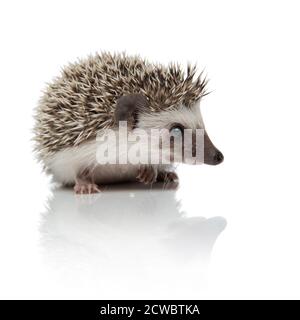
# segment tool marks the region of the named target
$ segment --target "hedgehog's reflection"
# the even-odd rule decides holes
[[[53,197],[49,200],[47,212],[43,216],[41,227],[42,244],[47,262],[68,271],[76,271],[76,280],[79,273],[83,271],[99,273],[104,277],[112,274],[120,276],[125,275],[143,276],[144,272],[154,272],[173,269],[185,267],[190,264],[207,262],[214,243],[226,224],[225,220],[221,217],[208,219],[198,217],[188,218],[185,213],[180,211],[180,201],[176,199],[176,190],[162,190],[158,188],[146,189],[140,185],[127,186],[122,187],[111,187],[95,197],[87,196],[75,196],[71,190],[58,189],[54,191]]]

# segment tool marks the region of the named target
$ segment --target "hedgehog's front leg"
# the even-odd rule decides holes
[[[92,170],[88,169],[79,172],[76,177],[75,182],[74,190],[76,194],[88,194],[97,193],[101,192],[98,185],[94,183]]]
[[[173,171],[172,171],[163,170],[158,172],[157,181],[159,182],[163,182],[165,186],[168,186],[170,184],[173,186],[177,187],[179,183],[179,179],[177,173]]]
[[[137,180],[145,184],[152,184],[157,181],[158,170],[157,166],[149,165],[141,165],[138,173]]]

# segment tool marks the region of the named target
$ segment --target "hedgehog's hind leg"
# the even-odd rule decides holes
[[[88,194],[97,193],[101,192],[101,191],[98,185],[94,183],[93,175],[92,170],[88,169],[79,172],[76,177],[75,179],[75,183],[74,190],[76,194]]]

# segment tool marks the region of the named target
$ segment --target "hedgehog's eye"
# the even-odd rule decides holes
[[[180,125],[177,124],[173,126],[172,127],[170,130],[171,135],[176,136],[182,136],[183,134],[183,127]]]

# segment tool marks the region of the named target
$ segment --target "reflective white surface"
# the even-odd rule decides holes
[[[192,1],[188,4],[181,1],[148,1],[141,7],[140,1],[76,1],[14,1],[0,2],[0,69],[1,107],[0,144],[1,148],[0,219],[0,298],[129,298],[296,298],[300,299],[300,209],[299,194],[300,168],[299,164],[300,112],[299,77],[300,72],[299,19],[299,5],[297,1]],[[180,186],[178,190],[143,189],[137,186],[121,186],[107,189],[97,198],[79,199],[69,190],[55,189],[33,158],[30,131],[33,125],[32,114],[45,82],[56,76],[64,63],[85,56],[97,50],[126,51],[133,54],[138,53],[154,61],[197,62],[200,69],[205,68],[210,79],[209,88],[213,92],[200,102],[204,120],[211,139],[224,154],[226,160],[219,166],[181,166],[179,170]]]
[[[43,216],[40,229],[41,237],[42,257],[44,261],[57,276],[57,281],[66,286],[72,285],[88,287],[88,291],[93,291],[111,297],[135,297],[149,295],[150,291],[161,296],[164,292],[178,294],[183,287],[192,289],[195,285],[200,283],[214,245],[215,241],[226,225],[225,219],[220,217],[206,219],[202,217],[190,217],[180,210],[180,201],[176,199],[176,191],[168,190],[142,188],[138,185],[125,185],[108,189],[99,196],[88,196],[76,197],[70,190],[56,190],[49,202],[47,211]],[[101,288],[106,289],[101,293]]]

